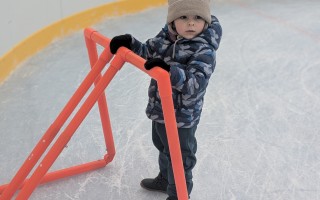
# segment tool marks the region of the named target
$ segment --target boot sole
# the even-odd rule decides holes
[[[144,189],[148,190],[149,191],[159,192],[164,193],[166,194],[167,192],[163,190],[160,190],[148,188],[146,187],[140,182],[140,186]]]

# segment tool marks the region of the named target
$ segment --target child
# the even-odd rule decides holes
[[[143,44],[129,34],[117,36],[112,39],[110,45],[110,49],[113,54],[122,46],[126,47],[147,60],[144,67],[149,70],[156,66],[158,66],[169,72],[172,86],[173,99],[184,168],[188,193],[190,194],[193,186],[192,175],[192,170],[196,163],[196,156],[197,144],[195,133],[199,122],[206,90],[210,77],[214,70],[216,62],[216,50],[218,49],[222,33],[221,27],[217,18],[210,15],[210,0],[169,0],[167,23],[157,36],[148,40]],[[142,187],[149,190],[166,192],[169,196],[166,200],[176,200],[177,196],[171,163],[160,97],[156,80],[151,79],[150,85],[148,90],[149,100],[146,110],[146,114],[152,121],[152,139],[155,146],[159,151],[159,167],[160,171],[157,177],[153,179],[144,179],[140,182]]]

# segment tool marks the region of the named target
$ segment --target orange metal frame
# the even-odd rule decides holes
[[[88,28],[84,30],[85,39],[90,61],[91,70],[58,116],[39,141],[16,174],[13,178],[10,183],[0,186],[0,200],[10,200],[16,191],[20,189],[20,191],[17,195],[16,200],[28,199],[36,187],[41,184],[74,175],[97,169],[105,166],[112,161],[115,155],[115,149],[106,99],[104,91],[111,81],[117,72],[121,69],[125,62],[130,63],[157,80],[162,103],[168,140],[173,169],[177,192],[179,200],[188,200],[188,195],[186,185],[178,135],[172,99],[172,92],[169,74],[164,70],[158,67],[148,71],[144,69],[145,60],[124,47],[120,48],[115,56],[110,53],[109,48],[110,40],[92,29]],[[98,103],[107,152],[102,159],[48,173],[48,171],[96,102]],[[64,124],[94,82],[94,88],[66,127],[60,135],[29,178],[27,176],[38,162],[41,157],[57,135]],[[105,48],[103,52],[98,57],[97,47],[97,43]],[[111,60],[111,62],[105,73],[101,75],[103,69]]]

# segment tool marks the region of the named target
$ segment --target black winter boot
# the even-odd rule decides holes
[[[167,193],[166,192],[168,184],[167,178],[163,177],[160,172],[157,177],[153,179],[149,178],[145,179],[142,180],[140,184],[142,188],[152,191],[158,191]]]

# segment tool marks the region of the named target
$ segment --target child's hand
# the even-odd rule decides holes
[[[131,45],[132,39],[131,35],[128,34],[116,36],[114,38],[113,37],[110,43],[110,50],[112,54],[115,54],[120,47],[122,47],[122,46],[127,48],[131,50]]]
[[[165,70],[169,72],[170,70],[170,65],[166,64],[162,59],[158,58],[152,58],[154,59],[147,60],[145,64],[144,65],[145,69],[149,70],[156,66],[160,67]]]

